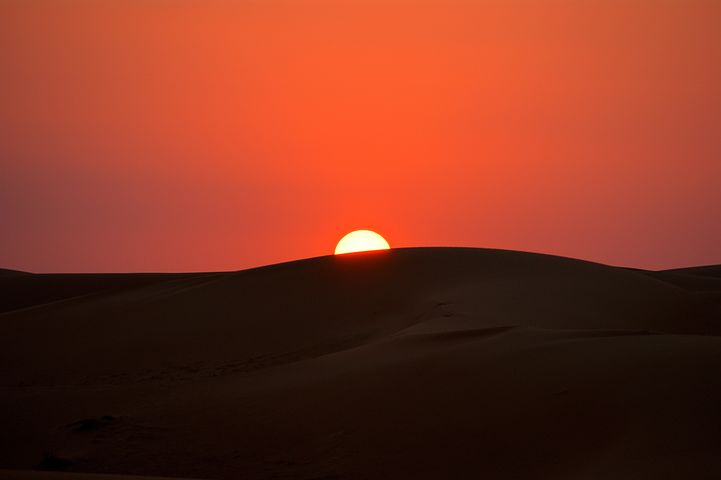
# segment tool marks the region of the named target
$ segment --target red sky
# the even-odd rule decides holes
[[[657,268],[721,262],[721,2],[714,0],[526,0],[394,0],[120,1],[4,0],[0,5],[0,266],[35,271],[172,271],[236,269],[331,253],[337,240],[350,230],[367,227],[384,235],[393,246],[461,245],[538,251],[631,266]]]

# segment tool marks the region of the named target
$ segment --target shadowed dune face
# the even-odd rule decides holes
[[[670,467],[697,478],[721,473],[716,457],[721,453],[718,368],[721,362],[721,280],[707,271],[644,272],[543,255],[478,249],[403,249],[311,259],[238,272],[209,274],[91,276],[7,275],[0,282],[25,300],[20,308],[0,313],[0,384],[6,393],[0,401],[3,426],[0,468],[38,467],[47,451],[68,470],[207,478],[433,478],[492,475],[496,478],[588,478],[589,474],[622,479],[667,472]],[[58,285],[74,285],[59,296]],[[1,298],[3,306],[13,305],[13,299]]]
[[[4,293],[0,297],[0,313],[64,300],[75,297],[100,293],[111,294],[126,288],[135,289],[143,286],[175,279],[183,279],[194,276],[203,276],[208,274],[192,274],[188,275],[168,274],[51,274],[35,275],[24,272],[8,270],[0,270],[0,290]]]
[[[82,474],[75,472],[35,472],[12,470],[0,470],[0,477],[4,480],[169,480],[169,477],[153,477],[129,475]],[[176,477],[172,477],[176,480],[183,480]]]

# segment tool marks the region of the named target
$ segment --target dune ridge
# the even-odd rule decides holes
[[[4,427],[0,439],[0,468],[26,470],[46,468],[83,472],[215,479],[250,478],[453,478],[484,476],[492,478],[717,478],[721,473],[721,414],[717,408],[721,395],[721,280],[718,266],[655,272],[612,267],[574,259],[513,251],[455,248],[415,248],[309,259],[236,272],[176,274],[68,275],[2,275],[0,302],[0,414]]]

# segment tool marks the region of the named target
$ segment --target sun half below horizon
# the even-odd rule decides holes
[[[334,251],[335,255],[358,252],[382,250],[386,250],[390,249],[390,245],[382,236],[375,232],[370,230],[356,230],[345,235],[338,243]]]

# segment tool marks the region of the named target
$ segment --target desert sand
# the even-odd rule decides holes
[[[362,479],[477,478],[500,479],[717,479],[721,474],[721,267],[704,267],[656,272],[615,267],[547,255],[485,249],[419,248],[315,258],[236,272],[176,274],[55,275],[0,271],[0,464],[0,477],[15,480],[133,480],[135,475],[212,479]],[[68,472],[123,475],[80,477]]]

